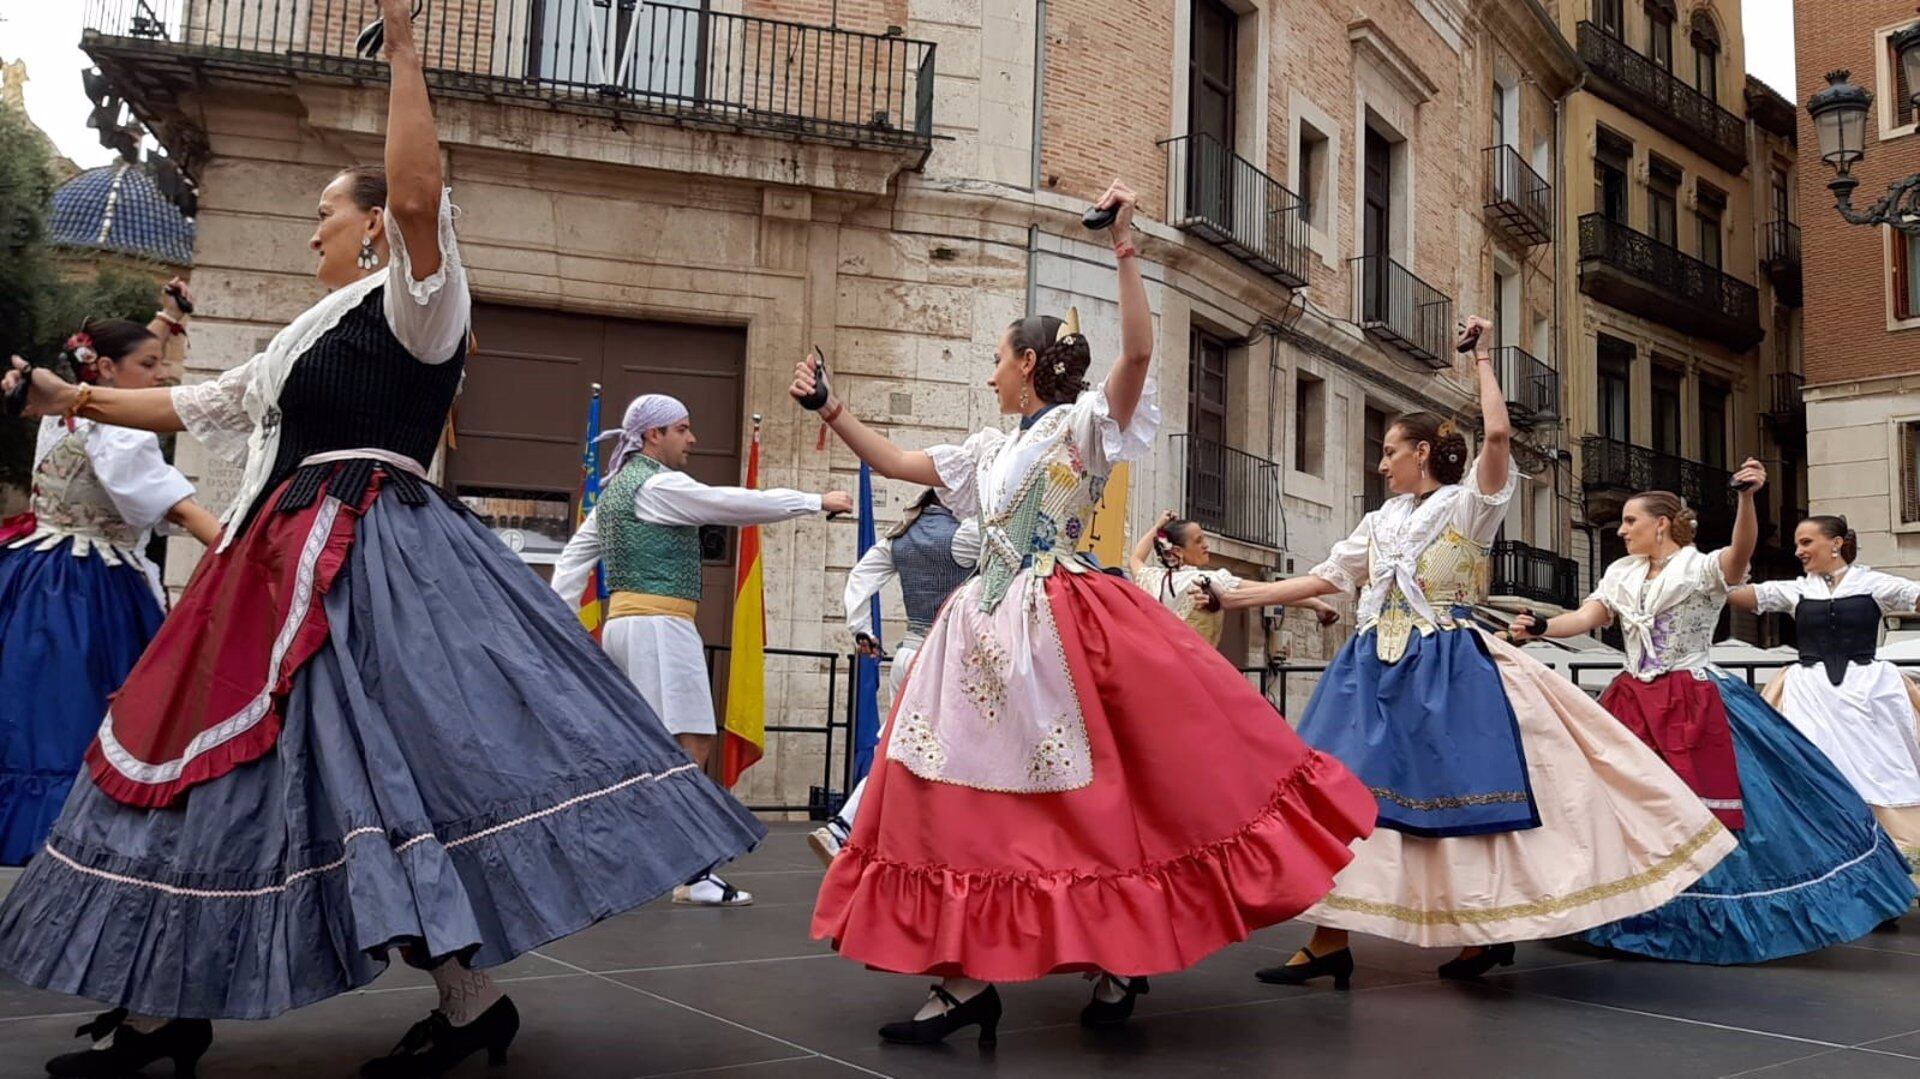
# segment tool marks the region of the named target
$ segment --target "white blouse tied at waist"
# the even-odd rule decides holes
[[[1363,587],[1356,623],[1363,628],[1377,620],[1393,587],[1397,584],[1417,616],[1427,625],[1440,625],[1444,620],[1431,608],[1417,576],[1419,557],[1449,529],[1478,545],[1489,545],[1497,534],[1515,489],[1516,477],[1511,468],[1500,491],[1487,495],[1477,488],[1477,465],[1474,461],[1465,471],[1466,482],[1441,486],[1422,500],[1410,494],[1397,496],[1365,516],[1351,535],[1335,544],[1327,559],[1307,572],[1347,592]]]

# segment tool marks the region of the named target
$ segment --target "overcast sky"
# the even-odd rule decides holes
[[[113,154],[99,144],[96,133],[84,125],[91,107],[82,90],[78,73],[88,62],[77,46],[87,5],[77,0],[0,0],[0,60],[25,59],[31,76],[26,92],[29,113],[66,155],[85,168],[109,162]],[[1792,0],[1743,0],[1748,69],[1793,102],[1802,100],[1794,84]],[[1812,0],[1825,3],[1843,3],[1847,0]]]

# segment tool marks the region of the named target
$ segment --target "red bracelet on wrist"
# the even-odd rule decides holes
[[[1117,260],[1138,256],[1138,248],[1130,241],[1123,241],[1114,245],[1113,250]]]
[[[823,423],[830,424],[841,415],[843,408],[842,402],[832,401],[823,408],[820,414]]]

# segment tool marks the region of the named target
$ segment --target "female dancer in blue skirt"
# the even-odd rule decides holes
[[[185,428],[217,452],[233,449],[246,470],[225,534],[110,707],[81,779],[47,842],[0,908],[0,966],[30,985],[102,1000],[117,1008],[86,1028],[108,1046],[51,1060],[53,1075],[118,1076],[165,1057],[189,1070],[211,1041],[210,1018],[264,1018],[367,984],[384,969],[390,948],[432,970],[440,1005],[364,1076],[435,1076],[479,1050],[500,1061],[520,1023],[513,1005],[481,970],[652,899],[756,843],[763,829],[680,752],[631,683],[580,628],[573,612],[478,520],[424,480],[464,366],[470,302],[442,182],[441,155],[405,0],[381,0],[392,79],[385,170],[351,169],[326,186],[312,243],[329,294],[249,361],[215,381],[167,392],[75,389],[35,371],[30,403],[36,410],[159,430]]]
[[[53,416],[42,419],[35,451],[31,508],[20,534],[0,536],[0,701],[8,702],[0,715],[0,865],[22,865],[38,850],[64,803],[111,693],[118,688],[162,622],[164,599],[158,573],[144,552],[149,531],[163,521],[175,523],[209,546],[218,541],[219,523],[193,500],[193,485],[166,461],[154,433]],[[162,312],[149,327],[121,319],[91,320],[68,341],[65,355],[88,384],[139,390],[155,385],[163,353],[163,337],[186,318],[172,293],[165,293]]]
[[[1484,320],[1475,319],[1462,337],[1474,345],[1484,437],[1478,461],[1470,461],[1464,436],[1429,413],[1402,416],[1387,430],[1379,470],[1396,497],[1363,518],[1358,529],[1304,576],[1276,583],[1248,583],[1222,597],[1228,609],[1361,588],[1360,631],[1323,675],[1299,725],[1301,738],[1344,761],[1372,789],[1381,825],[1337,878],[1332,893],[1301,917],[1317,927],[1311,941],[1286,964],[1256,972],[1261,981],[1293,985],[1328,976],[1345,989],[1355,967],[1348,936],[1356,931],[1422,946],[1461,949],[1438,969],[1442,977],[1467,980],[1514,960],[1515,943],[1577,932],[1663,903],[1704,874],[1734,846],[1724,829],[1657,758],[1568,681],[1474,625],[1470,607],[1485,599],[1491,546],[1514,489],[1505,394],[1495,379]]]
[[[1591,631],[1618,620],[1627,648],[1627,667],[1602,696],[1602,704],[1665,759],[1738,838],[1738,849],[1697,883],[1661,907],[1596,928],[1585,936],[1594,944],[1659,958],[1714,964],[1752,963],[1798,954],[1858,938],[1908,909],[1915,895],[1905,862],[1860,795],[1827,757],[1743,681],[1714,668],[1709,657],[1712,635],[1730,588],[1745,580],[1757,536],[1754,494],[1765,482],[1764,469],[1751,458],[1735,476],[1743,490],[1730,546],[1709,554],[1692,547],[1695,513],[1670,492],[1643,492],[1624,504],[1619,532],[1629,553],[1610,567],[1596,591],[1578,610],[1539,623],[1527,615],[1515,620],[1515,638],[1535,633],[1558,638]]]

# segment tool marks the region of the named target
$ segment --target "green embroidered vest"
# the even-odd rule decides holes
[[[601,493],[597,518],[607,589],[698,601],[702,594],[701,565],[698,528],[690,526],[666,526],[640,521],[633,512],[636,493],[647,480],[667,469],[663,464],[642,454],[631,455]]]

